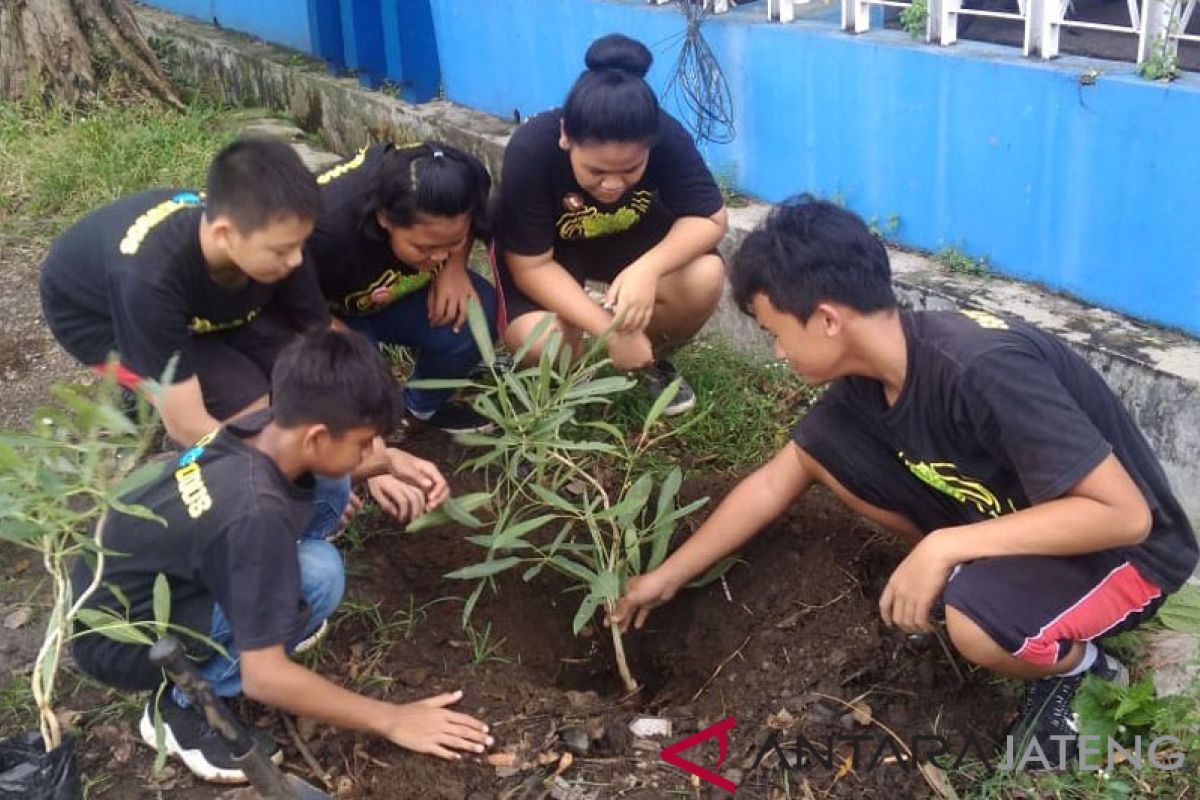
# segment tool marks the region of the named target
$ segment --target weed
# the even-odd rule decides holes
[[[868,226],[869,230],[873,236],[882,241],[892,238],[898,232],[900,225],[900,218],[898,214],[892,213],[887,216],[883,224],[880,225],[878,216],[873,215],[868,222]]]
[[[982,276],[990,274],[991,270],[986,257],[972,258],[956,247],[946,247],[936,253],[934,257],[941,265],[954,272],[967,275]]]
[[[198,105],[178,114],[147,105],[125,105],[101,101],[86,112],[61,108],[45,109],[32,104],[0,103],[0,230],[23,225],[27,235],[49,238],[87,211],[129,193],[149,187],[203,187],[207,166],[215,152],[235,135],[234,115]]]
[[[489,621],[481,632],[473,626],[468,624],[465,629],[471,651],[472,661],[471,665],[473,669],[477,668],[490,661],[501,663],[511,663],[511,659],[500,655],[500,649],[507,640],[507,637],[496,640],[491,640],[492,626]]]
[[[912,0],[911,4],[900,11],[899,18],[902,27],[914,38],[921,38],[927,36],[929,14],[927,0]]]

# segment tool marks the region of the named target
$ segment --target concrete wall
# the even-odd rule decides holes
[[[711,166],[741,190],[773,202],[800,191],[841,199],[866,218],[900,217],[896,240],[923,249],[960,248],[1012,276],[1045,284],[1107,307],[1200,334],[1200,228],[1194,211],[1200,182],[1200,147],[1183,144],[1200,126],[1200,81],[1194,76],[1166,86],[1134,76],[1132,65],[1065,59],[1048,64],[1023,59],[1016,50],[967,43],[940,49],[889,31],[854,37],[821,23],[770,24],[758,4],[710,19],[703,29],[727,75],[736,109],[737,139],[730,145],[705,148]],[[660,90],[665,86],[679,49],[684,18],[675,8],[625,0],[439,0],[434,10],[446,98],[508,119],[517,108],[524,117],[559,104],[581,68],[587,43],[603,33],[622,31],[650,45],[657,59],[648,79]],[[1106,72],[1092,85],[1081,85],[1080,73],[1094,66]]]

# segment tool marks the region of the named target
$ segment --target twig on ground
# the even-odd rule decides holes
[[[749,634],[740,646],[720,663],[709,678],[691,698],[689,702],[694,703],[707,689],[716,679],[720,674],[725,666],[736,657],[738,657],[752,639],[754,634]]]
[[[321,781],[327,789],[332,791],[335,787],[331,774],[323,768],[313,755],[291,718],[288,714],[280,710],[279,715],[293,743],[308,767],[313,777]]]

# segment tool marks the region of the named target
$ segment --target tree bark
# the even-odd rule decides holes
[[[153,52],[140,32],[127,0],[0,0],[0,99],[30,98],[76,106],[93,101],[104,81],[114,81],[115,88],[177,107],[182,106]]]

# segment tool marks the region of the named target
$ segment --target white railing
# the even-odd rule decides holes
[[[730,11],[730,0],[704,0],[705,7],[713,13],[724,13]],[[663,5],[671,2],[674,0],[648,0],[651,5]]]
[[[982,17],[1020,22],[1024,27],[1023,54],[1048,60],[1058,56],[1061,31],[1065,28],[1101,31],[1137,37],[1137,63],[1141,64],[1151,57],[1176,57],[1179,41],[1200,42],[1200,35],[1186,33],[1187,28],[1196,10],[1198,0],[1125,0],[1129,23],[1096,22],[1075,18],[1072,0],[1017,0],[1018,10],[1014,12],[969,7],[961,0],[927,0],[926,40],[945,46],[957,43],[959,36],[959,20],[964,17]],[[876,6],[906,9],[913,3],[899,0],[841,0],[841,28],[847,32],[862,33],[871,29],[871,8]],[[812,0],[767,0],[768,19],[789,22],[795,18],[795,7]],[[663,3],[669,0],[650,0]]]

